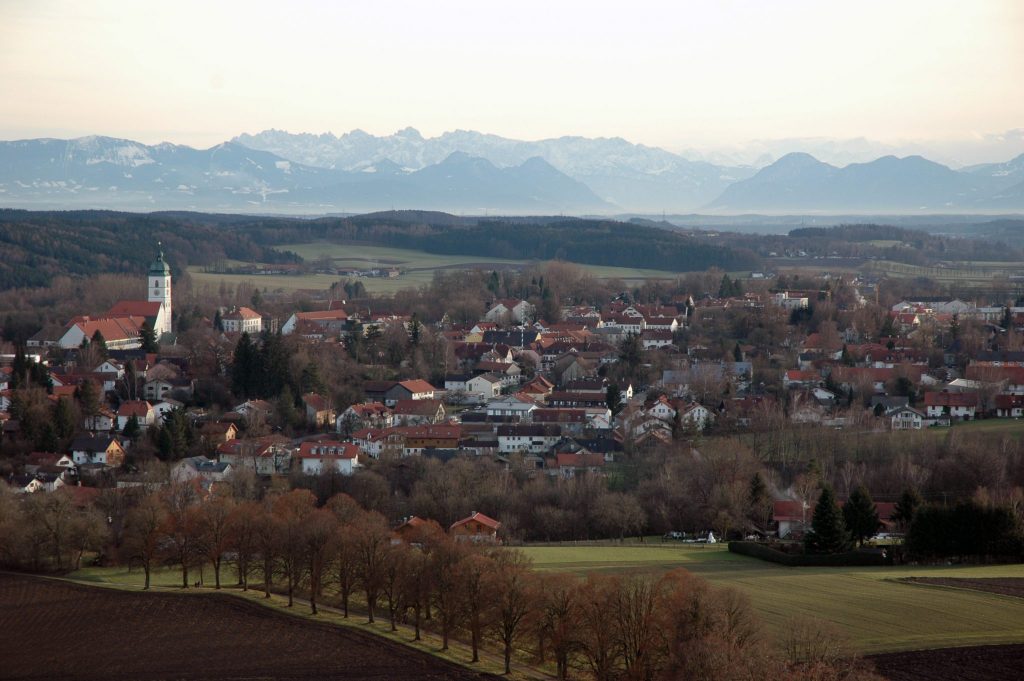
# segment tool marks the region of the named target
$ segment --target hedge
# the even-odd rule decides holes
[[[852,551],[836,554],[815,555],[811,554],[788,554],[761,543],[746,541],[733,541],[728,544],[730,552],[748,556],[793,567],[828,566],[879,566],[892,564],[891,551],[884,558],[880,549]]]

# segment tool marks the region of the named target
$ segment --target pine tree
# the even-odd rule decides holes
[[[174,447],[174,440],[169,429],[165,426],[160,428],[158,434],[158,440],[157,445],[159,458],[164,461],[169,461],[173,457]]]
[[[605,399],[607,407],[611,412],[613,417],[617,415],[623,409],[621,390],[617,384],[612,383],[607,386]]]
[[[880,525],[877,508],[868,491],[863,485],[858,485],[851,493],[847,502],[843,508],[843,518],[849,534],[859,545],[863,544],[864,540],[874,535]]]
[[[133,413],[127,420],[121,434],[135,442],[141,433],[141,428],[137,416]]]
[[[257,370],[256,363],[256,352],[248,332],[243,332],[234,350],[231,372],[232,390],[238,397],[247,398],[253,396]]]
[[[743,353],[739,343],[737,341],[733,349],[733,360],[736,362],[743,362]]]
[[[216,331],[223,332],[223,322],[221,310],[218,308],[215,313],[213,321],[213,326]]]
[[[900,498],[895,505],[892,519],[897,522],[904,531],[909,528],[917,512],[922,506],[924,502],[921,496],[917,490],[913,488],[909,488],[902,493]]]
[[[54,424],[57,434],[60,438],[65,440],[73,436],[78,427],[77,421],[72,404],[67,397],[61,397],[57,403],[54,412]]]
[[[822,490],[815,508],[810,529],[805,536],[805,549],[810,553],[824,554],[837,553],[847,550],[849,546],[849,538],[845,525],[842,513],[837,503],[831,486],[825,485]]]
[[[140,331],[141,348],[148,353],[155,353],[159,351],[159,347],[154,328],[148,319],[143,324]]]
[[[96,347],[101,358],[105,360],[109,357],[107,345],[104,337],[98,328],[96,330],[90,339],[90,345]]]
[[[765,529],[771,516],[772,500],[762,474],[758,472],[753,475],[750,483],[747,500],[750,520],[760,529]]]

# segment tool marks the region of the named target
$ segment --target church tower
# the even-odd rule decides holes
[[[172,306],[171,297],[171,271],[169,265],[165,262],[161,248],[158,252],[157,258],[151,265],[148,272],[148,302],[160,302],[163,307],[161,318],[162,323],[154,330],[158,339],[162,333],[171,333]]]

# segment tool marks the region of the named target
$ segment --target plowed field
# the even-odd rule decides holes
[[[160,681],[165,680],[300,680],[319,679],[357,680],[445,680],[464,681],[493,678],[368,634],[288,616],[225,594],[190,594],[125,592],[24,576],[0,575],[0,679],[43,679]]]
[[[1024,678],[1024,645],[1006,645],[1002,646],[981,646],[918,651],[878,655],[870,658],[875,664],[878,672],[891,681],[1006,681]]]

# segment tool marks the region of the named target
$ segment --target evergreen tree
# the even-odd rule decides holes
[[[606,389],[606,405],[611,412],[613,417],[617,415],[623,408],[622,394],[621,390],[617,384],[611,382]]]
[[[54,424],[47,422],[42,424],[34,443],[37,450],[45,452],[57,452],[60,448],[60,442]]]
[[[83,416],[90,420],[94,417],[98,415],[102,406],[98,387],[92,380],[84,380],[76,390],[76,396],[79,402],[81,410]],[[90,423],[90,428],[94,425]]]
[[[831,486],[825,485],[822,490],[815,508],[810,529],[805,536],[805,549],[810,553],[826,554],[837,553],[847,550],[849,546],[849,538],[845,525],[842,513],[837,503]]]
[[[167,426],[159,428],[157,441],[158,455],[161,460],[168,461],[172,459],[174,451],[174,440]]]
[[[100,357],[105,360],[109,357],[108,350],[105,339],[99,329],[96,329],[90,340],[90,345],[95,346],[97,349]]]
[[[9,383],[12,390],[16,390],[27,386],[29,363],[23,346],[20,343],[16,348],[12,366],[12,370]]]
[[[748,490],[747,500],[750,520],[760,529],[765,529],[771,516],[772,506],[772,499],[767,486],[761,473],[757,472],[752,477]]]
[[[860,545],[868,538],[874,535],[880,525],[877,508],[868,491],[863,485],[858,485],[851,493],[847,502],[843,508],[843,519],[850,536],[854,540]]]
[[[727,298],[732,297],[734,288],[733,282],[727,274],[723,274],[718,293],[718,298]]]
[[[54,410],[54,426],[58,437],[65,440],[72,437],[78,428],[77,419],[72,405],[70,401],[67,397],[60,397]]]
[[[841,359],[842,364],[846,366],[854,366],[855,362],[853,358],[848,349],[847,345],[844,343],[842,348]]]
[[[213,326],[216,331],[223,332],[223,319],[222,314],[220,309],[218,308],[215,313],[213,321]]]
[[[143,324],[140,331],[141,347],[146,353],[155,353],[159,351],[155,330],[149,320],[146,320]]]
[[[739,343],[737,341],[733,349],[733,358],[734,362],[743,362],[743,353]]]
[[[137,440],[141,433],[141,428],[137,416],[133,413],[127,421],[122,431],[122,435],[123,435],[133,441],[133,442]]]
[[[300,416],[295,404],[295,398],[290,388],[286,384],[275,401],[275,413],[279,424],[282,428],[297,427],[300,423]]]
[[[1009,329],[1012,325],[1013,321],[1013,316],[1012,311],[1009,305],[1005,305],[1000,322],[1000,326],[1005,330]]]
[[[300,393],[303,394],[311,392],[321,394],[325,392],[325,385],[320,375],[318,366],[311,362],[303,368],[300,380]]]
[[[254,396],[258,370],[256,350],[253,345],[248,332],[243,332],[234,350],[231,372],[232,388],[233,393],[242,398],[248,398]]]
[[[898,523],[901,528],[905,531],[910,527],[919,508],[921,508],[924,502],[921,496],[917,490],[913,488],[908,488],[902,494],[900,498],[895,505],[892,519]]]

